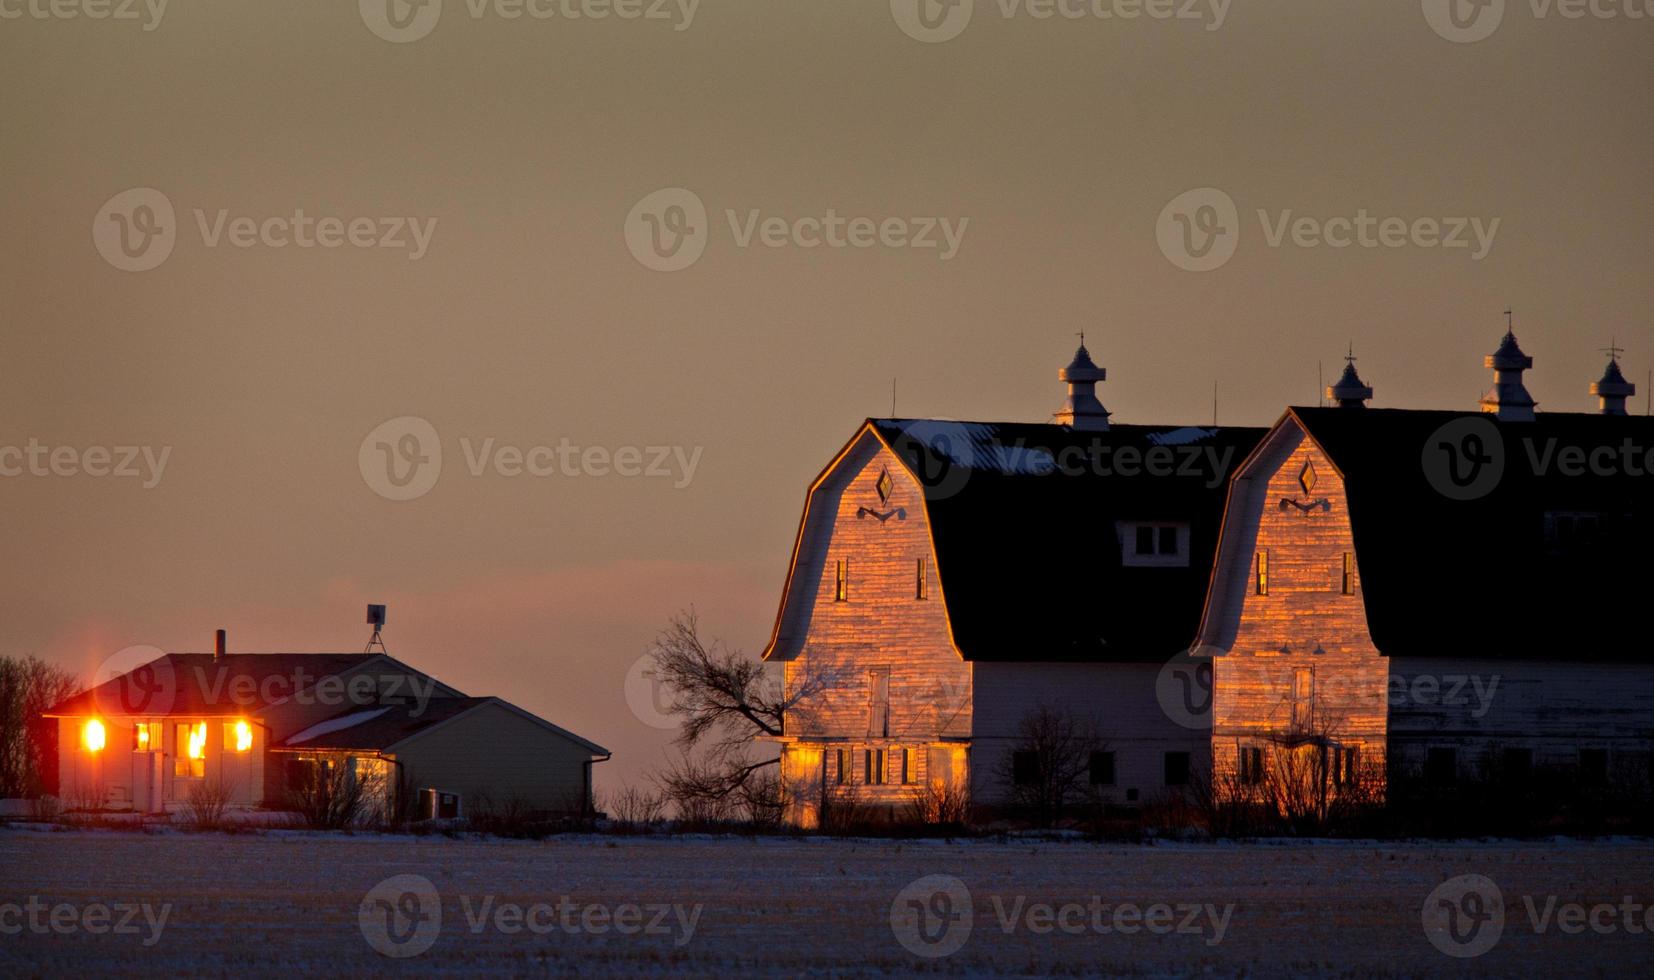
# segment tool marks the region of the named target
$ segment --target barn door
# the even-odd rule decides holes
[[[868,734],[877,737],[887,737],[889,733],[889,699],[890,667],[873,668],[868,672],[869,706]]]

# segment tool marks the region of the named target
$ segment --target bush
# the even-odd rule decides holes
[[[187,824],[198,830],[222,829],[224,822],[224,814],[231,801],[232,794],[229,787],[219,780],[204,781],[191,788],[181,811]]]

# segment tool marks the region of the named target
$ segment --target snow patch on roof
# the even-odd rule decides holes
[[[357,726],[372,720],[391,710],[389,706],[359,712],[323,721],[288,738],[285,745],[297,745],[321,736]]]
[[[1168,446],[1183,445],[1201,441],[1217,435],[1219,430],[1214,428],[1186,427],[1165,432],[1148,435],[1148,441],[1154,446]]]
[[[1005,444],[1000,441],[1000,430],[992,424],[938,420],[916,420],[905,427],[898,441],[905,441],[957,466],[980,471],[988,471],[1008,475],[1048,475],[1056,469],[1055,459],[1047,448]]]

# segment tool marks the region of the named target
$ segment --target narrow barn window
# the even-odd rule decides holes
[[[1593,786],[1605,786],[1608,781],[1608,750],[1596,748],[1579,749],[1579,776],[1582,784]]]
[[[1256,556],[1256,594],[1260,596],[1267,596],[1269,592],[1269,552],[1265,550],[1259,550]]]
[[[849,750],[839,748],[836,752],[836,765],[835,782],[839,785],[843,785],[849,782]]]
[[[927,587],[926,560],[922,557],[917,559],[916,564],[916,599],[924,601],[927,597]]]
[[[1164,780],[1166,786],[1184,786],[1189,783],[1191,755],[1187,752],[1166,752],[1164,758]]]
[[[886,781],[886,754],[884,749],[868,749],[864,751],[865,783],[869,785],[883,785]]]
[[[1342,759],[1341,776],[1339,780],[1339,786],[1354,787],[1358,784],[1360,749],[1359,745],[1352,745],[1342,748]]]
[[[1348,596],[1355,594],[1355,582],[1353,554],[1345,551],[1342,556],[1342,594]]]
[[[1263,762],[1262,749],[1258,747],[1242,747],[1240,751],[1239,764],[1239,775],[1242,783],[1248,785],[1256,785],[1263,782]]]
[[[1039,760],[1037,752],[1028,750],[1013,751],[1012,760],[1012,774],[1014,784],[1018,786],[1027,786],[1036,785],[1039,781]]]
[[[897,754],[899,763],[900,782],[904,785],[912,784],[915,780],[912,752],[909,748],[902,747],[894,750]]]
[[[1456,784],[1458,776],[1457,769],[1457,753],[1455,748],[1439,747],[1428,749],[1426,761],[1426,782],[1432,787],[1450,787]]]
[[[1115,752],[1111,751],[1092,751],[1089,758],[1089,783],[1094,786],[1114,786],[1116,782]]]
[[[1508,747],[1502,751],[1500,778],[1509,785],[1526,785],[1532,776],[1533,752],[1530,748]]]
[[[836,563],[835,601],[842,602],[847,601],[848,571],[848,564],[847,559],[839,559]]]
[[[1303,726],[1311,723],[1313,718],[1314,676],[1312,668],[1295,668],[1293,678],[1292,703],[1292,720],[1294,726]]]
[[[867,675],[869,712],[868,721],[868,735],[878,737],[889,737],[889,727],[890,667],[880,667],[869,671]]]
[[[1135,552],[1139,555],[1155,555],[1155,528],[1148,525],[1139,525],[1135,532]]]

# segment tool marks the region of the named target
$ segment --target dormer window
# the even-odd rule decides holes
[[[1183,523],[1139,521],[1126,521],[1116,524],[1122,551],[1122,563],[1128,566],[1151,567],[1185,567],[1189,564],[1190,544],[1190,526]]]

